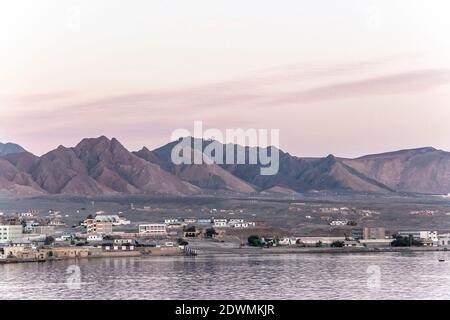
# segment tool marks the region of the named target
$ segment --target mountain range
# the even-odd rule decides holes
[[[285,195],[318,191],[388,194],[401,193],[450,194],[450,153],[429,147],[364,156],[356,159],[339,158],[332,155],[322,158],[300,158],[280,150],[280,168],[277,174],[269,176],[260,175],[261,164],[216,164],[174,165],[171,160],[171,152],[177,141],[172,142],[154,150],[143,148],[136,152],[129,152],[116,138],[110,139],[104,136],[97,138],[83,139],[77,146],[68,148],[61,146],[39,157],[14,144],[0,144],[0,191],[20,195],[75,195],[79,196],[124,195],[133,194],[182,196],[223,193],[253,195]],[[233,145],[233,149],[243,148],[248,156],[251,148]],[[201,140],[199,144],[205,147],[213,141]],[[226,145],[219,144],[226,155]],[[202,152],[192,148],[191,152]]]

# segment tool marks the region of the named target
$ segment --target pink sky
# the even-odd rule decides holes
[[[169,141],[172,131],[179,128],[192,129],[194,120],[202,120],[205,128],[280,128],[281,147],[290,153],[301,156],[323,156],[331,153],[347,157],[392,150],[428,146],[450,150],[450,41],[446,34],[450,24],[445,14],[450,5],[443,1],[427,5],[420,1],[368,1],[363,5],[358,1],[350,1],[338,6],[332,1],[287,1],[282,5],[269,1],[257,1],[262,10],[255,14],[252,2],[220,1],[215,5],[200,0],[198,9],[176,0],[176,9],[159,1],[137,1],[134,7],[126,7],[115,1],[48,1],[33,9],[24,1],[6,5],[0,14],[2,43],[0,50],[0,142],[17,142],[35,154],[42,154],[60,145],[73,146],[82,138],[104,135],[117,138],[131,150],[157,147]]]

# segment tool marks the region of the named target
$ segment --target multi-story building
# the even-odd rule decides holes
[[[99,221],[95,219],[86,219],[84,223],[85,223],[86,231],[89,234],[112,234],[112,226],[113,226],[112,222],[106,221]]]
[[[363,231],[363,239],[366,240],[381,239],[385,239],[386,235],[386,233],[385,228],[379,227],[365,227]]]
[[[139,225],[139,234],[142,236],[165,236],[167,235],[166,224],[158,224],[154,223],[156,224],[143,224]]]
[[[53,226],[33,226],[32,228],[32,232],[33,232],[36,234],[42,235],[53,236],[55,233],[55,227]]]
[[[17,240],[21,239],[23,236],[23,226],[21,225],[0,225],[0,243],[6,243]]]
[[[352,238],[356,240],[362,240],[362,239],[366,240],[385,239],[386,235],[386,233],[385,228],[379,227],[365,227],[363,228],[356,228],[352,229]]]

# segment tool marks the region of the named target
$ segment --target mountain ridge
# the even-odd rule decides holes
[[[171,162],[171,151],[178,141],[173,141],[152,151],[145,147],[138,151],[130,152],[115,138],[110,139],[105,136],[95,138],[85,138],[74,147],[60,146],[39,157],[28,152],[19,146],[23,151],[0,155],[0,191],[23,195],[37,194],[94,196],[105,195],[138,194],[182,196],[220,192],[242,194],[282,194],[321,191],[388,194],[399,193],[450,194],[450,153],[430,147],[410,149],[367,155],[352,159],[336,157],[332,155],[321,158],[307,158],[297,157],[279,149],[279,172],[272,176],[264,176],[260,174],[261,164],[188,164],[176,165]],[[265,148],[231,145],[236,150],[241,147],[248,157],[250,150],[261,150]],[[200,144],[203,149],[214,141],[202,139]],[[226,145],[215,141],[223,150],[226,157]],[[192,144],[190,152],[198,152]]]
[[[0,141],[0,156],[4,156],[5,155],[19,153],[26,152],[26,150],[24,148],[17,144],[9,142],[7,143],[1,143]]]

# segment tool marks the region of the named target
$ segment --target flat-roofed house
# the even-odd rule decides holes
[[[139,235],[144,236],[166,236],[167,234],[166,224],[159,224],[155,223],[153,224],[143,224],[139,225]]]

